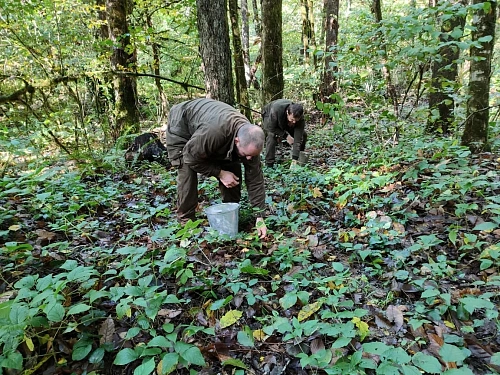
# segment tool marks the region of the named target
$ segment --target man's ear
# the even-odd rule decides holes
[[[236,146],[237,145],[240,143],[240,142],[238,137],[235,137],[234,141]]]

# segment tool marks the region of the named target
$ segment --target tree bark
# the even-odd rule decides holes
[[[165,120],[168,112],[168,100],[162,86],[160,77],[161,73],[160,68],[160,47],[154,40],[151,44],[153,59],[153,64],[152,71],[155,76],[155,84],[158,90],[159,98],[160,102],[159,103],[158,114],[160,124]],[[149,12],[146,16],[147,27],[153,29],[153,23]]]
[[[239,27],[238,6],[237,0],[229,0],[229,11],[231,23],[233,47],[234,65],[236,84],[236,98],[237,102],[240,106],[240,110],[250,121],[251,117],[251,113],[245,74],[245,66],[244,62],[240,31]]]
[[[197,0],[197,20],[200,42],[200,49],[205,77],[205,84],[207,93],[207,97],[224,102],[231,105],[235,104],[232,72],[231,63],[231,53],[229,37],[229,29],[227,19],[227,8],[225,0]]]
[[[135,50],[130,53],[130,39],[127,21],[127,16],[131,10],[127,9],[127,0],[106,0],[106,12],[109,30],[109,37],[113,43],[113,51],[110,58],[112,70],[118,72],[134,72],[136,69],[136,55]],[[121,74],[116,74],[113,78],[114,97],[115,101],[114,123],[111,127],[111,135],[113,139],[117,139],[120,135],[139,132],[139,117],[137,109],[136,81],[135,77]]]
[[[320,98],[322,102],[330,102],[330,96],[337,91],[337,82],[335,74],[338,70],[336,63],[336,49],[338,41],[338,35],[339,25],[338,21],[339,13],[339,0],[324,0],[324,8],[325,22],[324,27],[326,42],[324,65],[320,89]]]
[[[496,1],[484,2],[485,5],[474,14],[472,23],[473,27],[472,36],[472,41],[479,42],[483,48],[471,47],[470,52],[471,59],[469,85],[469,93],[470,97],[467,104],[467,114],[464,132],[462,136],[462,145],[468,146],[472,153],[477,153],[491,150],[488,141],[489,109],[489,98],[491,66],[495,35],[496,7]],[[483,3],[482,0],[473,0],[473,5]]]
[[[282,54],[283,50],[282,43],[282,0],[262,0],[261,6],[262,22],[262,64],[263,76],[262,105],[277,99],[282,98],[284,86]]]
[[[242,51],[243,55],[243,59],[245,67],[245,75],[247,86],[248,88],[251,82],[250,77],[250,55],[249,34],[250,36],[249,29],[249,23],[248,0],[241,0],[241,18],[242,22],[241,29]]]
[[[441,46],[438,53],[439,59],[432,62],[431,72],[432,70],[431,87],[429,98],[429,108],[430,112],[426,128],[427,133],[441,134],[446,135],[454,118],[454,101],[453,97],[450,93],[451,90],[455,91],[456,81],[458,74],[458,65],[456,61],[459,58],[460,50],[456,45],[448,43],[454,41],[458,41],[462,36],[465,23],[465,14],[458,11],[458,6],[464,6],[462,1],[462,5],[456,1],[455,15],[448,19],[441,21],[441,29],[440,40]]]
[[[391,74],[390,70],[387,65],[387,50],[385,42],[384,37],[382,33],[378,33],[378,37],[380,42],[380,51],[382,59],[382,73],[387,86],[388,95],[393,105],[394,109],[395,116],[398,117],[399,112],[399,108],[397,96],[395,88],[392,82]],[[373,0],[371,10],[374,16],[376,23],[380,25],[382,20],[381,0]]]

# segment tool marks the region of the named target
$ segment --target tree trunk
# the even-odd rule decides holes
[[[337,91],[337,82],[335,74],[338,70],[336,63],[336,49],[338,41],[338,35],[339,25],[338,21],[339,13],[339,0],[324,0],[324,7],[325,21],[324,28],[326,40],[325,56],[324,61],[324,67],[322,75],[322,81],[320,87],[320,98],[322,102],[330,102],[330,96]]]
[[[159,122],[162,123],[166,118],[168,111],[168,100],[161,83],[161,79],[158,77],[161,75],[160,66],[160,47],[154,40],[151,45],[153,57],[153,63],[152,72],[155,76],[155,84],[158,90],[160,103],[159,104],[158,112]],[[153,29],[153,25],[150,12],[146,17],[147,27]]]
[[[441,28],[440,41],[442,45],[439,50],[439,60],[433,61],[431,71],[432,69],[431,89],[429,97],[429,107],[430,113],[426,128],[427,133],[442,134],[448,134],[450,126],[454,118],[454,100],[449,91],[455,91],[458,68],[457,60],[461,50],[454,44],[449,44],[450,42],[457,41],[462,37],[465,21],[465,17],[458,12],[459,2],[456,2],[457,8],[454,17],[441,21]],[[456,33],[457,28],[460,32]]]
[[[256,35],[260,43],[259,50],[256,59],[250,69],[248,88],[253,85],[254,89],[259,90],[261,88],[258,80],[256,76],[256,72],[258,67],[262,60],[262,35],[261,31],[262,31],[261,23],[259,15],[259,11],[257,3],[257,0],[252,0],[253,17],[254,21],[253,23]]]
[[[229,36],[229,29],[227,19],[227,9],[225,0],[196,0],[197,8],[197,21],[200,43],[200,51],[202,59],[205,78],[205,84],[208,97],[233,105],[235,104],[231,60],[231,54]]]
[[[247,87],[250,87],[251,80],[250,79],[250,54],[249,49],[250,51],[249,40],[249,31],[248,4],[247,0],[241,0],[241,17],[242,21],[241,32],[242,47],[243,59],[245,67],[245,75]]]
[[[255,32],[257,36],[261,37],[262,30],[260,17],[259,16],[259,11],[257,3],[257,0],[252,0],[252,4],[254,19],[254,26]]]
[[[483,48],[471,47],[470,52],[471,57],[469,86],[468,88],[470,97],[467,104],[467,114],[464,132],[462,136],[462,145],[468,146],[473,153],[477,153],[491,150],[488,141],[489,109],[489,99],[491,64],[495,35],[496,7],[496,1],[484,2],[484,6],[476,12],[473,17],[473,22],[472,41],[479,42]],[[483,3],[483,0],[473,0],[473,5]]]
[[[277,99],[282,98],[284,86],[282,54],[283,50],[282,43],[282,0],[262,0],[261,6],[262,22],[262,64],[263,76],[262,105]]]
[[[236,98],[237,102],[240,106],[240,110],[250,121],[251,117],[251,113],[245,74],[245,64],[244,64],[242,47],[240,31],[239,27],[238,6],[237,0],[229,0],[229,11],[231,23],[233,47],[234,65],[236,84]]]
[[[388,95],[392,102],[394,109],[395,116],[398,117],[399,109],[398,101],[396,91],[394,86],[392,82],[391,74],[390,70],[387,65],[387,50],[384,37],[379,31],[378,36],[380,43],[380,51],[382,59],[382,73],[387,86]],[[381,26],[382,16],[381,4],[381,0],[373,0],[371,10],[374,16],[376,23]]]
[[[134,72],[136,69],[136,54],[135,50],[130,54],[130,38],[128,29],[127,18],[128,11],[126,0],[106,0],[106,10],[109,29],[109,37],[113,42],[113,51],[110,58],[112,70],[118,73],[125,72]],[[124,134],[139,133],[139,118],[137,109],[136,80],[133,76],[122,74],[115,74],[113,81],[115,103],[114,120],[114,124],[111,128],[111,136],[115,139]]]

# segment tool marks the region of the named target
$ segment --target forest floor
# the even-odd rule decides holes
[[[494,374],[500,372],[500,345],[498,307],[500,279],[500,157],[493,153],[473,155],[451,140],[383,139],[374,132],[363,133],[353,142],[320,125],[311,134],[308,165],[292,171],[285,147],[278,167],[264,170],[268,196],[267,239],[258,240],[248,203],[241,202],[239,234],[234,240],[210,230],[202,209],[219,199],[216,180],[200,180],[200,220],[182,227],[174,218],[175,173],[154,163],[128,169],[120,159],[103,160],[101,167],[71,170],[65,163],[5,175],[1,181],[0,267],[0,372],[31,374],[149,374],[153,373],[248,374]]]

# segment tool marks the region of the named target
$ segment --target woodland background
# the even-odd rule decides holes
[[[500,371],[498,303],[500,255],[499,60],[495,31],[498,25],[497,1],[394,1],[234,0],[132,1],[0,0],[0,266],[0,374],[230,373],[235,374],[495,374]],[[252,227],[251,210],[244,202],[240,213],[240,233],[234,241],[209,229],[202,208],[220,199],[213,179],[200,181],[200,219],[182,227],[175,219],[175,171],[157,163],[125,163],[124,151],[136,135],[147,130],[161,134],[172,104],[205,95],[230,103],[259,124],[261,105],[280,96],[305,104],[310,164],[290,172],[287,147],[282,147],[281,164],[266,171],[269,238],[260,242]]]

